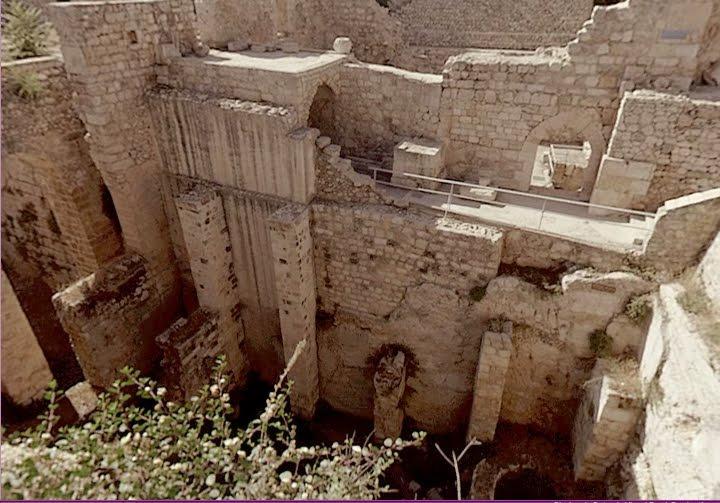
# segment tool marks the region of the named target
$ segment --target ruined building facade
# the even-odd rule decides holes
[[[216,356],[226,355],[234,385],[247,387],[250,374],[273,383],[301,340],[307,344],[292,372],[294,412],[310,420],[321,402],[338,411],[374,421],[381,438],[416,428],[439,434],[462,430],[469,438],[492,442],[499,424],[523,425],[567,438],[572,445],[575,478],[603,482],[623,497],[708,498],[719,495],[720,473],[708,446],[720,442],[720,388],[713,337],[720,303],[720,90],[714,77],[720,56],[718,0],[632,0],[593,8],[592,1],[533,1],[520,12],[509,2],[451,2],[404,0],[384,7],[371,0],[280,1],[117,0],[50,4],[45,8],[60,37],[62,55],[3,64],[3,393],[19,405],[32,402],[59,366],[42,343],[55,336],[69,341],[85,381],[101,390],[125,364],[161,375],[173,393],[185,398],[201,385]],[[33,72],[42,78],[44,93],[31,103],[12,94],[12,72]],[[504,466],[487,462],[476,471],[476,496],[490,496]],[[27,315],[37,278],[49,292],[40,310],[54,325],[34,323]],[[628,307],[646,295],[653,308],[645,318],[629,316]],[[683,309],[682,297],[690,293],[704,299],[702,312]]]

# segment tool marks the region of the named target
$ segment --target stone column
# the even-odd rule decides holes
[[[43,353],[38,343],[26,316],[21,307],[12,286],[3,269],[2,276],[1,302],[2,306],[2,346],[1,350],[2,360],[2,392],[8,396],[16,403],[20,405],[28,405],[34,400],[42,398],[45,389],[53,377]]]
[[[220,336],[225,335],[219,331],[219,315],[215,312],[202,308],[193,312],[187,319],[181,318],[156,339],[163,352],[163,358],[162,362],[164,381],[170,392],[169,396],[174,399],[183,400],[188,399],[204,385],[209,382],[216,358],[225,353],[224,342]]]
[[[176,196],[175,203],[189,258],[191,272],[200,306],[217,312],[219,316],[218,327],[221,342],[228,365],[228,370],[233,374],[236,385],[244,382],[248,366],[247,358],[242,349],[244,341],[244,330],[241,318],[241,306],[238,293],[238,281],[234,272],[232,250],[222,200],[216,191],[208,187],[198,186]]]
[[[489,441],[493,439],[500,413],[506,374],[512,352],[511,333],[504,333],[486,332],[483,337],[475,380],[471,413],[467,436],[468,441],[474,438],[481,441]]]
[[[404,417],[404,412],[401,402],[405,390],[406,378],[406,360],[405,355],[401,350],[394,354],[385,355],[379,362],[373,381],[375,390],[374,401],[374,426],[376,439],[383,440],[387,438],[395,439],[401,436]]]
[[[573,431],[573,460],[576,479],[591,480],[603,480],[607,469],[617,462],[626,450],[635,431],[636,425],[642,410],[637,367],[625,375],[613,375],[606,372],[607,361],[599,360],[586,387],[586,391],[576,415]]]
[[[185,45],[194,32],[194,16],[191,2],[159,1],[93,2],[73,2],[55,3],[49,12],[60,38],[63,57],[69,81],[77,95],[77,111],[86,128],[90,154],[112,195],[121,227],[126,250],[141,255],[147,260],[150,276],[155,281],[169,319],[175,316],[179,302],[179,280],[173,254],[161,189],[161,161],[153,136],[152,124],[145,94],[155,83],[156,57],[161,41],[174,39],[180,45]]]
[[[286,363],[291,358],[298,343],[305,339],[307,345],[288,375],[294,383],[290,396],[292,408],[299,416],[308,419],[313,417],[319,396],[319,385],[315,321],[316,311],[316,289],[312,239],[310,231],[310,210],[308,206],[297,204],[289,204],[275,212],[268,221],[274,262],[275,281],[278,301],[284,352]]]

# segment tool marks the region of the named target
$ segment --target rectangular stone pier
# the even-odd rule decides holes
[[[293,410],[303,418],[312,418],[319,396],[319,383],[316,338],[316,291],[312,239],[310,231],[310,207],[297,204],[290,204],[273,213],[268,223],[270,231],[284,352],[286,363],[291,358],[298,343],[304,339],[308,343],[289,375],[294,384],[290,397]]]
[[[476,374],[473,396],[473,402],[467,436],[468,441],[472,439],[483,441],[489,441],[493,439],[501,408],[506,373],[508,368],[512,351],[511,334],[505,333],[486,332],[483,337]]]

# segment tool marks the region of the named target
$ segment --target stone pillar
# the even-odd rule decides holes
[[[154,1],[98,2],[67,2],[54,4],[49,10],[60,39],[63,57],[69,81],[77,95],[77,111],[86,128],[90,154],[111,193],[122,229],[126,251],[140,254],[147,260],[150,276],[155,282],[169,318],[174,316],[179,303],[179,280],[174,260],[161,189],[161,161],[153,136],[152,124],[145,94],[156,83],[155,65],[160,43],[173,40],[178,46],[188,46],[194,34],[194,15],[191,2],[158,0]]]
[[[3,269],[2,274],[1,302],[2,306],[2,335],[1,339],[2,371],[1,376],[2,392],[8,396],[16,403],[20,405],[28,405],[34,400],[42,398],[44,391],[53,377],[43,353],[37,341],[25,314],[20,305],[12,286]]]
[[[604,369],[617,366],[603,360],[598,360],[575,418],[573,433],[573,460],[576,479],[591,480],[603,480],[607,469],[617,462],[626,450],[636,429],[636,425],[642,410],[637,366],[631,369],[620,369],[621,375],[609,373]]]
[[[401,350],[394,354],[385,355],[379,362],[373,381],[375,390],[374,401],[374,426],[376,439],[383,440],[387,438],[395,439],[401,436],[404,417],[404,412],[401,401],[405,391],[406,379],[406,360],[405,355]]]
[[[166,316],[160,308],[160,301],[155,284],[149,277],[146,261],[138,255],[125,255],[111,262],[95,273],[77,282],[53,296],[53,303],[63,326],[70,337],[78,362],[83,370],[86,379],[91,385],[102,388],[108,387],[119,376],[118,370],[128,365],[146,374],[157,363],[158,351],[153,338],[167,326]]]
[[[208,383],[217,357],[225,353],[225,345],[219,327],[220,316],[215,312],[205,309],[197,309],[187,319],[181,318],[156,339],[163,352],[162,366],[164,373],[163,380],[170,392],[170,398],[182,400],[188,399],[204,385]]]
[[[233,373],[235,384],[241,384],[244,380],[248,365],[247,358],[242,349],[244,341],[244,330],[241,318],[241,306],[238,293],[238,281],[234,272],[232,252],[222,199],[214,189],[198,186],[176,196],[175,203],[189,258],[191,272],[200,306],[217,312],[219,316],[218,325],[222,347],[228,363],[228,370]]]
[[[61,157],[58,165],[41,165],[43,191],[47,198],[63,237],[71,252],[76,274],[73,280],[91,274],[113,258],[122,253],[122,239],[112,220],[104,213],[102,194],[102,181],[99,173],[92,165],[76,166],[82,159],[76,160],[77,153],[69,149]],[[67,179],[71,173],[73,179]],[[71,146],[77,148],[74,142]],[[75,165],[69,163],[75,160]]]
[[[510,328],[505,326],[505,333],[486,332],[483,337],[476,373],[473,395],[473,400],[467,436],[468,441],[472,439],[483,441],[493,440],[500,413],[505,382],[506,373],[508,368],[512,351]]]
[[[316,310],[316,289],[312,239],[310,231],[310,210],[308,206],[297,204],[289,204],[275,212],[268,221],[274,262],[275,281],[278,301],[284,352],[286,363],[291,358],[298,343],[303,339],[307,341],[307,345],[288,375],[294,383],[290,397],[293,411],[302,417],[308,419],[313,417],[319,396],[319,384],[315,322]]]

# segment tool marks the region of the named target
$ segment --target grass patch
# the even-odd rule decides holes
[[[485,286],[474,286],[469,292],[469,298],[474,302],[480,302],[484,297],[486,293],[487,287]]]
[[[11,92],[22,99],[29,101],[34,101],[44,92],[44,86],[37,73],[19,72],[17,73],[13,73],[10,77]]]
[[[596,330],[589,335],[589,346],[592,353],[599,357],[605,357],[610,356],[614,339],[603,330]]]
[[[631,298],[625,306],[624,311],[627,317],[637,324],[639,324],[645,320],[652,313],[651,296],[650,294],[642,294]]]
[[[685,289],[677,298],[678,304],[688,313],[700,316],[711,313],[711,302],[709,298],[702,288],[695,284],[693,284]]]

